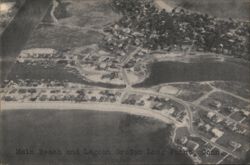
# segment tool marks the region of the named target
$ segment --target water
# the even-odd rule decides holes
[[[28,39],[28,38],[31,33],[31,32],[40,21],[43,17],[47,11],[51,2],[51,0],[26,0],[25,4],[21,7],[16,16],[3,33],[1,37],[0,48],[1,70],[0,80],[4,79],[8,73],[16,58],[22,49]]]
[[[39,81],[43,79],[46,81],[55,81],[64,82],[79,83],[87,85],[97,86],[107,88],[125,88],[125,85],[119,85],[106,83],[94,82],[89,81],[82,79],[82,78],[79,73],[74,73],[78,71],[74,70],[73,74],[72,71],[70,73],[69,69],[66,69],[62,66],[49,66],[46,68],[40,65],[29,65],[21,63],[16,63],[9,73],[6,79],[9,80],[13,80],[11,81],[17,82],[20,78],[24,80],[28,79],[32,80]]]
[[[150,67],[151,72],[149,77],[142,83],[135,86],[140,87],[147,87],[157,85],[164,83],[179,82],[202,81],[211,81],[215,80],[228,81],[236,81],[248,83],[250,82],[250,69],[249,64],[245,64],[245,65],[231,61],[219,62],[204,59],[198,62],[185,63],[181,62],[161,62],[153,63]]]
[[[171,126],[148,118],[130,115],[123,113],[88,111],[67,111],[45,110],[33,110],[31,111],[20,110],[4,112],[1,115],[1,120],[2,135],[0,153],[5,152],[1,155],[0,159],[9,164],[36,164],[34,163],[45,164],[51,163],[58,164],[94,164],[98,163],[107,164],[117,164],[121,163],[126,164],[160,164],[158,163],[176,164],[191,163],[190,159],[180,153],[177,154],[169,141],[170,141]],[[16,154],[16,149],[25,149],[33,150],[33,154]],[[56,152],[50,152],[50,154],[39,153],[39,150],[56,150]]]

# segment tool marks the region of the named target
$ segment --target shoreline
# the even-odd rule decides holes
[[[188,64],[195,63],[202,63],[198,60],[207,60],[213,63],[230,63],[240,65],[243,67],[249,68],[250,62],[243,59],[236,58],[231,56],[222,55],[208,52],[203,53],[194,51],[191,53],[195,53],[195,55],[188,55],[186,56],[179,52],[179,53],[174,52],[166,53],[152,53],[153,57],[154,60],[150,60],[144,61],[144,62],[146,66],[146,72],[147,72],[144,77],[140,79],[140,81],[133,83],[132,86],[136,88],[140,87],[144,87],[145,86],[141,86],[150,76],[152,73],[152,65],[159,63],[172,62],[176,62]],[[165,83],[161,83],[164,84],[168,84],[173,82],[167,82]],[[213,81],[211,80],[206,80],[209,81]],[[156,86],[158,85],[153,85]]]
[[[154,111],[147,110],[137,107],[127,106],[119,104],[109,104],[101,103],[103,104],[89,103],[77,103],[71,102],[73,103],[67,102],[8,102],[2,101],[1,104],[1,110],[0,112],[8,111],[21,110],[44,110],[48,109],[55,110],[63,111],[70,110],[75,110],[92,111],[113,112],[118,112],[125,113],[133,115],[141,116],[151,118],[158,120],[167,124],[173,124],[173,122],[167,119],[159,114],[152,112]]]

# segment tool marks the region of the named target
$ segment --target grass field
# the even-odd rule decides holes
[[[103,28],[103,26],[107,24],[112,23],[120,18],[118,14],[113,12],[111,7],[110,5],[110,1],[108,0],[66,0],[61,2],[66,3],[68,4],[66,8],[67,14],[70,16],[65,18],[59,19],[59,23],[61,24],[65,24],[84,27],[89,26],[94,27],[98,29]]]

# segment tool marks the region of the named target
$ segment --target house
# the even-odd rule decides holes
[[[218,109],[222,106],[221,102],[220,102],[216,100],[212,101],[214,102],[209,103],[209,106],[214,108]]]
[[[12,10],[10,9],[14,8],[15,4],[15,2],[1,2],[0,5],[0,16],[2,16],[7,14]]]
[[[190,150],[188,151],[192,151],[191,152],[196,150],[199,146],[199,144],[198,144],[193,141],[190,140],[186,143],[186,147]]]
[[[208,118],[211,119],[212,119],[215,114],[214,112],[209,112],[207,115]]]
[[[216,115],[214,115],[211,120],[214,122],[219,123],[223,121],[223,118]]]
[[[174,106],[173,108],[172,106],[169,110],[169,114],[173,114],[175,110]]]
[[[231,146],[235,149],[237,149],[241,147],[242,145],[240,143],[233,141],[231,141],[229,142],[230,146]]]
[[[188,142],[188,138],[185,136],[183,137],[181,137],[180,142],[180,143],[184,145],[185,144]]]
[[[218,138],[221,138],[219,137],[223,136],[224,132],[223,132],[220,130],[216,128],[214,128],[211,130],[214,135]]]
[[[103,62],[101,62],[98,68],[99,69],[106,69],[107,67],[107,63]]]
[[[145,104],[145,102],[146,101],[142,100],[138,103],[136,104],[139,106],[144,106]]]
[[[245,110],[242,110],[242,111],[245,116],[249,116],[250,114],[250,112]]]
[[[97,100],[98,99],[94,96],[92,96],[90,100],[93,102],[96,102]]]
[[[206,124],[205,127],[207,132],[212,128],[209,124]]]
[[[164,108],[164,104],[161,102],[156,102],[154,106],[151,108],[157,110],[162,110]]]

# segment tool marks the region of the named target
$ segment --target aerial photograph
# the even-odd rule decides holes
[[[209,164],[250,164],[250,0],[0,0],[0,165],[128,165]]]

